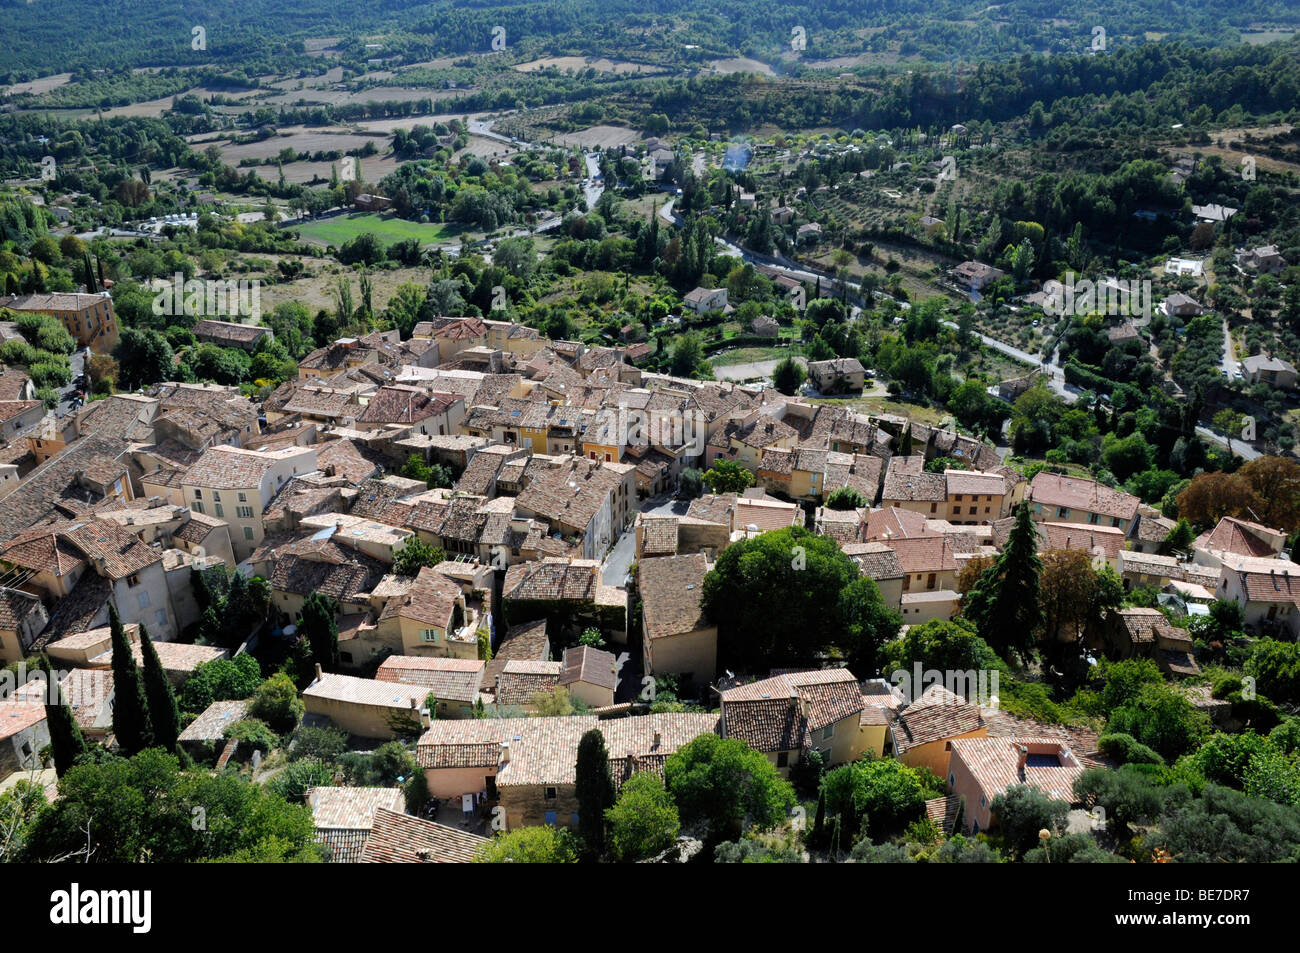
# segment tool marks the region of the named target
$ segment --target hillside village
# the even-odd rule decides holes
[[[248,657],[299,676],[298,729],[335,730],[355,752],[398,741],[412,756],[425,786],[410,815],[402,787],[305,787],[319,840],[334,861],[468,860],[493,832],[581,827],[575,769],[586,733],[601,732],[615,791],[643,772],[662,777],[667,759],[705,735],[740,741],[786,779],[882,757],[925,772],[938,787],[923,808],[942,836],[997,828],[989,805],[1017,784],[1088,814],[1071,786],[1085,768],[1114,767],[1123,757],[1094,730],[1009,714],[992,698],[939,684],[910,696],[885,667],[850,671],[838,650],[817,650],[811,667],[741,669],[705,605],[709,577],[729,549],[794,532],[833,541],[880,602],[880,641],[960,619],[976,572],[1007,552],[1021,513],[1042,560],[1080,553],[1087,572],[1108,571],[1127,593],[1147,593],[1147,607],[1115,602],[1084,625],[1062,625],[1042,638],[1077,643],[1089,660],[1147,660],[1218,727],[1233,724],[1233,705],[1209,694],[1186,623],[1234,602],[1245,631],[1294,641],[1300,622],[1300,567],[1286,555],[1287,531],[1228,516],[1178,547],[1168,544],[1176,524],[1136,497],[1082,476],[1006,466],[991,443],[896,416],[873,416],[772,390],[643,372],[620,349],[549,340],[521,324],[449,316],[418,324],[406,341],[389,331],[338,340],[301,360],[298,375],[256,402],[234,387],[170,382],[97,400],[66,415],[33,415],[6,433],[0,503],[1,662],[12,665],[42,655],[68,670],[62,685],[84,738],[114,747],[116,647],[140,654],[144,634],[187,713],[175,744],[202,764],[257,766],[271,752],[261,733],[229,730],[262,703],[245,695],[189,708],[190,681],[206,669]],[[4,776],[39,770],[52,735],[44,705],[19,694],[0,703]],[[0,377],[23,405],[23,372],[7,367]]]

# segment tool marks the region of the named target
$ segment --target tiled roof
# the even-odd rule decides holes
[[[1275,550],[1258,534],[1287,535],[1281,530],[1272,530],[1257,523],[1223,516],[1214,528],[1198,537],[1193,544],[1195,549],[1220,551],[1237,555],[1267,558],[1275,555]]]
[[[101,495],[79,484],[80,474],[109,484],[127,475],[127,465],[120,460],[128,453],[121,440],[104,435],[95,434],[77,440],[27,474],[18,485],[6,496],[0,510],[0,540],[6,540],[54,512],[56,507],[82,510],[100,501]]]
[[[215,741],[224,738],[226,728],[246,718],[251,702],[247,700],[215,701],[181,732],[177,739],[182,742],[194,742]]]
[[[896,551],[887,544],[878,542],[848,544],[843,547],[846,554],[857,563],[863,575],[876,581],[902,578],[905,574],[902,563]]]
[[[1088,479],[1040,471],[1030,484],[1029,499],[1048,507],[1064,507],[1127,520],[1134,517],[1140,504],[1139,498]]]
[[[486,838],[464,831],[380,807],[375,812],[368,837],[359,858],[362,863],[471,863],[478,848],[487,842]]]
[[[577,647],[566,649],[563,658],[563,666],[560,677],[560,685],[567,685],[577,682],[582,682],[606,688],[612,691],[617,687],[616,660],[614,654],[589,646],[583,645]]]
[[[728,737],[739,738],[757,750],[765,752],[797,750],[811,742],[809,735],[841,720],[862,713],[864,700],[856,677],[846,669],[784,674],[724,691],[721,696],[724,729]]]
[[[989,802],[1012,786],[1025,785],[1035,788],[1052,799],[1073,803],[1075,799],[1073,792],[1075,782],[1086,769],[1065,742],[1055,738],[1029,737],[999,738],[981,738],[956,739],[951,742],[951,757],[962,762],[968,769]],[[1029,760],[1024,767],[1018,767],[1018,750],[1027,749]],[[1059,764],[1040,764],[1040,760],[1056,755]]]
[[[396,682],[429,690],[440,700],[472,702],[477,698],[482,685],[485,663],[478,659],[432,658],[394,655],[387,658],[379,667],[375,675],[376,680]]]
[[[332,673],[328,673],[303,691],[303,696],[325,699],[346,703],[404,710],[414,710],[422,705],[428,692],[420,688],[394,683]]]
[[[932,742],[951,738],[976,731],[984,725],[980,709],[939,685],[932,685],[915,701],[900,712],[891,727],[896,753],[900,755],[913,748]]]
[[[960,568],[951,539],[947,536],[923,536],[919,537],[897,538],[887,540],[885,544],[896,552],[901,567],[904,573],[918,573],[956,571]]]
[[[490,686],[495,686],[497,678],[503,670],[507,662],[514,660],[546,660],[550,653],[549,642],[546,632],[547,623],[544,618],[536,621],[512,627],[497,648],[492,660],[488,662],[485,670],[484,683]]]
[[[416,757],[421,767],[446,767],[468,761],[478,762],[463,766],[484,767],[499,765],[496,780],[498,787],[573,784],[578,744],[585,731],[598,727],[603,733],[612,764],[631,755],[641,760],[672,754],[683,745],[718,728],[718,715],[699,713],[666,713],[605,720],[589,715],[582,716],[435,721],[419,740]],[[501,762],[502,744],[509,745],[509,761]]]
[[[458,584],[435,570],[427,566],[421,568],[404,597],[390,600],[386,605],[382,617],[396,616],[409,619],[439,628],[445,629],[449,624],[461,590]]]
[[[17,632],[29,614],[41,605],[40,599],[34,595],[19,590],[7,588],[0,588],[0,631]]]
[[[653,639],[692,632],[708,625],[701,608],[704,578],[707,572],[707,561],[703,554],[643,559],[638,565],[638,579],[645,620],[644,635]]]
[[[44,721],[47,716],[44,704],[11,700],[0,700],[0,740],[5,740]]]
[[[892,465],[886,470],[881,497],[882,504],[888,504],[894,502],[935,502],[947,500],[947,484],[943,474],[922,472],[916,473],[898,472]]]
[[[62,575],[71,570],[82,559],[93,563],[98,573],[114,580],[125,578],[161,561],[161,554],[113,521],[96,518],[79,518],[35,527],[10,539],[0,551],[0,558],[31,569]]]
[[[555,600],[594,601],[600,584],[598,566],[575,564],[564,558],[548,558],[540,560],[514,564],[508,568],[503,586],[503,598],[509,600],[533,600],[550,601]]]

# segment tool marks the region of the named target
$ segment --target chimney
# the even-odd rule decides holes
[[[1023,779],[1027,760],[1028,751],[1026,745],[1016,745],[1017,755],[1017,764],[1016,768],[1018,776]]]
[[[323,678],[323,671],[321,665],[318,663],[316,663],[315,668],[315,681],[320,682]]]
[[[510,759],[510,747],[509,743],[502,743],[500,749],[500,763],[505,764],[509,763]]]
[[[661,745],[662,740],[661,731],[656,729],[653,734],[653,748],[658,749]]]

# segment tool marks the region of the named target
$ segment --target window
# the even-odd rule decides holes
[[[219,492],[220,491],[214,491],[213,496],[213,500],[219,502],[221,498]]]
[[[784,768],[788,767],[789,759],[789,754],[785,750],[777,753],[777,759],[776,766],[779,768]]]
[[[128,587],[133,587],[138,586],[140,582],[138,574],[133,574],[127,578]]]
[[[982,793],[980,800],[980,805],[983,809],[986,805],[986,797]]]
[[[247,502],[247,494],[243,492],[239,492],[237,495],[238,502],[242,503]]]
[[[253,509],[249,506],[237,506],[237,516],[241,518],[250,519],[253,517]]]
[[[1069,509],[1065,507],[1058,507],[1058,517],[1064,518],[1069,516]]]
[[[155,615],[156,621],[159,626],[166,626],[168,623],[168,618],[165,610],[160,609],[156,611]]]
[[[1089,515],[1089,523],[1094,525],[1098,524],[1099,520],[1098,514],[1094,513]]]
[[[557,811],[546,811],[545,814],[544,823],[548,826],[557,826]]]
[[[937,503],[933,502],[930,505],[930,511],[932,514],[937,512]]]
[[[961,515],[961,506],[953,506],[953,515]]]
[[[573,828],[577,828],[579,824],[579,815],[576,811],[571,814],[570,825]]]
[[[148,591],[137,594],[138,605],[140,609],[144,609],[150,607],[150,601]]]
[[[224,512],[223,505],[218,502],[215,506],[215,513],[216,517],[220,518],[224,518]]]
[[[950,787],[955,787],[955,775],[952,773],[950,773],[948,779]]]
[[[202,514],[205,512],[204,507],[202,503],[196,500],[192,504],[192,511]]]
[[[827,740],[832,738],[834,733],[834,725],[833,724],[825,726],[822,735],[823,740]]]
[[[558,796],[556,787],[552,786],[548,786],[544,788],[544,795],[547,800],[555,800]]]
[[[959,502],[963,501],[962,500],[962,494],[955,494],[954,499],[954,501]]]
[[[197,500],[202,498],[202,491],[199,489],[194,489],[194,498]]]
[[[927,580],[927,589],[934,589],[936,582],[936,573],[929,573]]]
[[[421,641],[431,643],[437,642],[438,638],[438,630],[434,629],[421,629],[420,632]]]
[[[243,529],[243,534],[245,539],[251,541],[254,539],[254,535],[252,527],[246,526]]]

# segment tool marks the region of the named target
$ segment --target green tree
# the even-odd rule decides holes
[[[473,862],[480,863],[531,863],[540,864],[577,863],[579,852],[579,845],[576,837],[568,831],[550,826],[529,826],[505,833],[499,834],[487,843],[479,847]]]
[[[1014,785],[994,798],[991,807],[992,812],[996,817],[1002,834],[1009,846],[1022,856],[1040,843],[1040,831],[1047,830],[1054,836],[1064,833],[1070,803],[1052,799],[1036,788],[1025,785]]]
[[[830,509],[840,511],[852,510],[869,506],[870,502],[858,491],[851,487],[841,487],[832,491],[826,498],[826,506]]]
[[[153,742],[153,734],[145,692],[136,663],[115,606],[111,602],[109,608],[112,657],[111,665],[114,679],[113,731],[119,745],[129,756],[150,746]]]
[[[575,791],[578,802],[579,833],[584,841],[584,855],[593,860],[599,859],[605,853],[605,813],[615,801],[615,791],[604,736],[597,727],[584,733],[579,742],[575,772]]]
[[[825,798],[827,812],[842,817],[864,817],[869,836],[874,840],[902,832],[907,826],[924,815],[924,802],[929,793],[925,781],[917,770],[896,760],[882,759],[863,760],[839,767],[827,773],[822,782],[821,791]],[[857,832],[855,824],[853,830],[845,830],[843,847],[848,845],[848,840],[856,837]]]
[[[47,679],[47,701],[45,708],[55,770],[60,777],[87,751],[86,742],[72,710],[59,693],[56,698],[57,684],[54,680],[55,676],[47,656],[41,654],[39,664]],[[0,832],[4,829],[2,820],[0,820]]]
[[[1032,657],[1036,638],[1043,621],[1039,582],[1042,564],[1037,551],[1037,530],[1027,505],[1021,504],[1006,544],[992,566],[983,572],[967,595],[963,613],[976,624],[978,633],[1005,660],[1014,661],[1016,657],[1027,660]]]
[[[651,772],[643,772],[634,775],[624,783],[617,801],[605,814],[608,827],[608,846],[611,859],[621,862],[634,862],[655,856],[673,846],[680,830],[680,821],[677,808],[661,779]]]
[[[160,331],[149,329],[125,328],[113,353],[119,365],[119,386],[126,391],[176,378],[176,370],[172,348]]]
[[[709,732],[683,746],[666,760],[664,771],[666,786],[678,806],[683,824],[704,824],[713,843],[737,839],[748,824],[759,829],[771,829],[782,822],[795,802],[794,789],[779,774],[768,758],[737,739],[723,739]]]
[[[803,366],[791,356],[788,356],[778,363],[773,373],[773,386],[782,393],[788,395],[793,395],[797,393],[806,379],[807,373]]]
[[[307,640],[314,661],[325,672],[334,672],[338,670],[340,660],[338,644],[338,628],[337,624],[338,606],[337,601],[319,592],[313,592],[306,599],[299,617],[299,637]]]
[[[249,716],[263,721],[279,734],[287,734],[296,727],[304,712],[304,705],[292,680],[285,673],[277,673],[266,680],[255,692],[249,708]]]
[[[177,739],[180,732],[179,715],[176,697],[152,641],[143,624],[139,629],[143,663],[143,688],[154,737],[154,743],[173,754],[177,753]]]
[[[440,548],[424,542],[415,536],[410,536],[402,547],[394,552],[393,570],[397,575],[408,576],[417,576],[421,568],[432,568],[445,560],[445,552]]]
[[[714,494],[741,493],[755,484],[755,478],[753,473],[734,461],[722,459],[718,459],[711,468],[703,473],[702,479]]]

